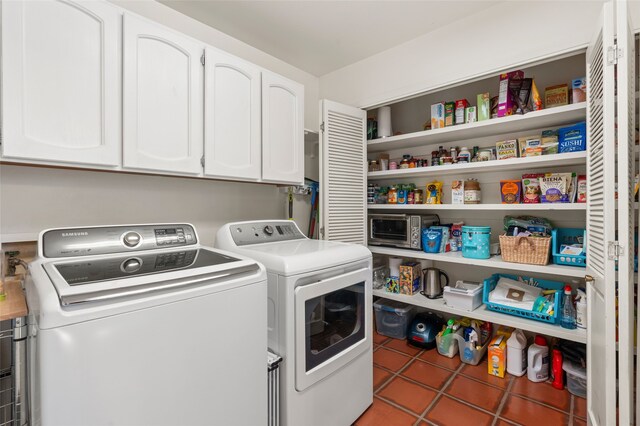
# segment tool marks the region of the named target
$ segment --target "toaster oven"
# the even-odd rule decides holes
[[[422,249],[421,236],[421,230],[432,225],[439,225],[440,221],[438,215],[433,214],[429,215],[386,214],[369,214],[368,219],[368,244],[373,245],[387,246],[420,250]]]

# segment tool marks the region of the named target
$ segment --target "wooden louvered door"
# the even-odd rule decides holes
[[[615,180],[615,95],[614,64],[607,61],[609,47],[614,45],[614,17],[613,6],[610,2],[605,4],[598,25],[598,30],[587,50],[587,137],[588,149],[587,172],[588,185],[587,192],[587,256],[586,281],[588,298],[587,371],[587,408],[590,424],[603,426],[616,424],[616,367],[615,256],[615,200],[613,188]]]
[[[366,169],[366,111],[329,101],[323,99],[322,108],[320,183],[321,200],[320,205],[320,234],[322,239],[348,242],[366,245],[366,188],[367,184]]]
[[[625,425],[634,423],[634,291],[634,231],[635,226],[634,191],[633,192],[636,160],[635,141],[635,41],[629,20],[627,1],[617,1],[616,7],[617,49],[617,125],[618,159],[618,240],[622,249],[618,256],[618,278],[617,283],[618,297],[618,388],[619,424]]]

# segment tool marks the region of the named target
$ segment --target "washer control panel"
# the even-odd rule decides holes
[[[42,250],[45,257],[71,257],[139,251],[161,248],[193,245],[197,243],[197,238],[194,228],[186,223],[185,224],[141,225],[79,228],[67,229],[57,229],[46,231],[42,236]]]
[[[300,239],[306,238],[293,221],[280,220],[282,221],[262,221],[231,224],[229,228],[231,235],[236,246],[240,246],[270,242],[277,242]]]

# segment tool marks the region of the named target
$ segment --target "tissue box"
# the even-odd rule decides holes
[[[396,276],[391,276],[387,279],[384,287],[386,292],[398,294],[399,292],[399,278]]]
[[[400,273],[399,282],[399,294],[413,295],[419,292],[421,280],[421,266],[417,261],[400,265],[399,269]]]

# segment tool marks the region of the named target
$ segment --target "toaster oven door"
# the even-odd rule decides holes
[[[369,243],[376,245],[388,245],[398,247],[411,248],[411,231],[410,216],[404,215],[369,215]]]

